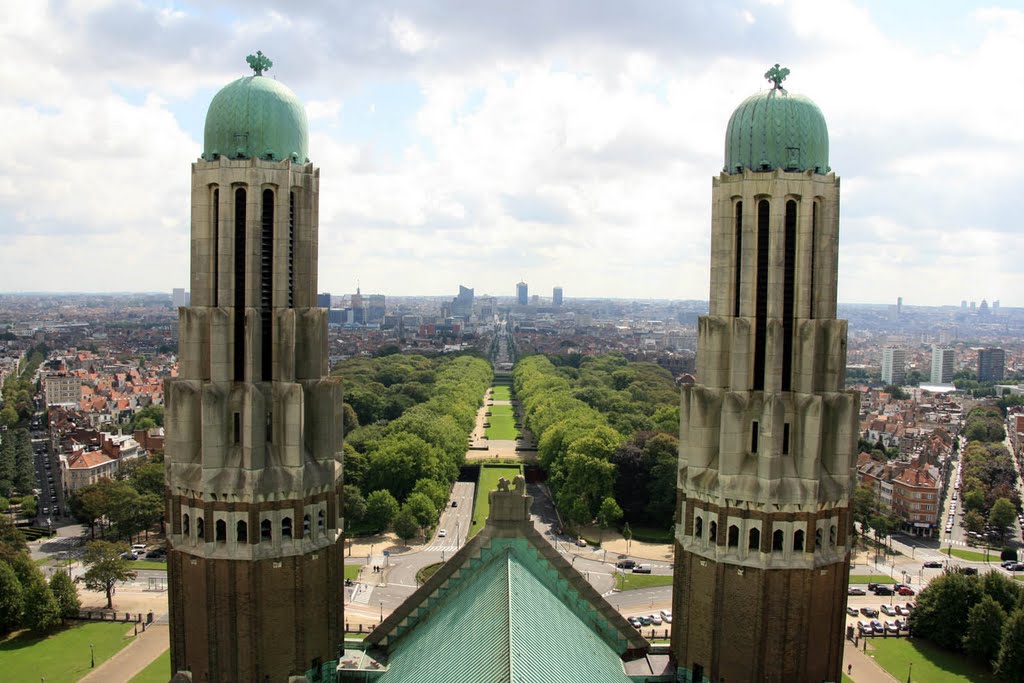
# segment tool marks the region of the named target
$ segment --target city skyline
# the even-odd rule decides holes
[[[283,16],[268,3],[222,4],[210,10],[113,1],[103,7],[56,10],[34,3],[12,8],[1,30],[11,46],[1,106],[17,136],[8,143],[14,163],[1,173],[0,200],[8,257],[0,261],[0,291],[169,291],[186,283],[189,223],[187,185],[171,171],[195,161],[200,154],[206,104],[222,84],[247,72],[243,56],[262,48],[275,63],[267,74],[288,84],[308,106],[312,163],[331,170],[323,179],[320,288],[327,292],[372,291],[394,296],[449,294],[460,280],[494,296],[507,296],[520,277],[543,296],[561,283],[571,298],[705,299],[708,280],[708,186],[721,167],[725,120],[744,96],[770,85],[759,77],[775,61],[793,70],[785,86],[815,98],[830,124],[830,160],[844,181],[839,302],[890,303],[901,294],[908,305],[955,305],[964,298],[1017,307],[1024,279],[1003,243],[1013,226],[1009,189],[1023,180],[1014,160],[1024,145],[1011,123],[1024,111],[1010,83],[1013,53],[1024,31],[1024,12],[931,3],[923,23],[924,3],[746,3],[731,7],[684,8],[671,3],[624,9],[612,3],[561,3],[526,11],[455,12],[455,5],[392,4],[331,9],[296,7]]]

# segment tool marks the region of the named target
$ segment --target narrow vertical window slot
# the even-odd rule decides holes
[[[758,452],[759,430],[759,425],[758,421],[753,421],[751,429],[751,453],[755,454]]]
[[[770,216],[770,203],[766,200],[760,200],[757,207],[757,256],[755,318],[755,343],[753,365],[753,391],[763,390],[765,385],[766,343],[770,234],[769,224]]]
[[[296,217],[296,208],[295,193],[290,191],[289,200],[289,221],[288,244],[288,257],[287,284],[288,298],[287,305],[291,308],[294,304],[294,248]]]
[[[734,206],[735,216],[735,232],[734,285],[734,317],[740,317],[741,289],[742,267],[742,219],[743,201],[737,201]]]
[[[246,189],[238,188],[235,193],[234,276],[234,381],[244,381],[245,349],[244,345],[245,333],[245,310],[246,298],[245,294],[246,276]]]
[[[816,243],[818,228],[818,215],[819,201],[814,201],[812,205],[811,230],[810,233],[810,254],[808,298],[809,299],[808,314],[809,319],[815,318],[815,273]]]
[[[211,257],[212,279],[212,293],[211,300],[214,307],[219,306],[219,188],[213,189],[212,205],[212,215],[211,219],[212,227],[212,253]]]
[[[783,350],[781,387],[783,391],[790,391],[792,386],[792,361],[794,341],[795,315],[794,301],[795,293],[796,230],[797,214],[797,202],[793,200],[786,201],[784,229],[783,313]]]
[[[788,455],[790,450],[790,424],[785,422],[783,427],[782,450],[782,455]]]
[[[239,412],[235,412],[233,415],[233,443],[239,444],[241,440],[241,416]]]
[[[272,189],[265,189],[262,196],[261,233],[260,294],[261,322],[261,379],[269,382],[272,378],[272,336],[273,274],[273,242],[274,232],[273,228],[274,196]]]

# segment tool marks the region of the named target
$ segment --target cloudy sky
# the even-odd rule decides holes
[[[767,85],[761,75],[775,61],[792,69],[786,87],[816,100],[829,123],[832,168],[843,178],[839,301],[940,305],[985,299],[1024,306],[1019,202],[1024,186],[1024,100],[1019,82],[1024,13],[1019,6],[932,0],[891,2],[618,0],[295,2],[141,2],[137,0],[31,1],[6,4],[0,23],[0,122],[6,161],[0,168],[0,291],[165,291],[188,284],[190,163],[201,153],[206,105],[221,86],[248,72],[244,56],[261,49],[275,62],[268,74],[288,85],[306,104],[311,126],[310,157],[321,168],[320,287],[323,291],[406,294],[454,294],[460,283],[495,295],[511,295],[520,276],[542,297],[561,284],[567,295],[707,299],[711,177],[722,169],[724,130],[734,106]]]

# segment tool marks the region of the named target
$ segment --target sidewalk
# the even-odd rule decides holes
[[[169,648],[169,630],[167,625],[154,623],[148,626],[145,632],[141,633],[135,640],[80,680],[80,683],[127,683]],[[167,679],[171,677],[168,670]]]
[[[881,668],[874,659],[863,653],[863,640],[860,647],[855,647],[851,640],[844,640],[843,668],[845,674],[846,667],[852,665],[850,677],[855,683],[898,683],[898,681]],[[871,649],[870,642],[867,648]]]

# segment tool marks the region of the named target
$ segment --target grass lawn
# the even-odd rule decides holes
[[[421,585],[431,578],[444,563],[435,563],[424,567],[419,570],[416,575],[417,584]]]
[[[1018,581],[1024,581],[1024,575],[1016,574],[1014,574],[1014,579]]]
[[[854,683],[853,680],[844,674],[842,674],[842,683]]]
[[[35,681],[44,678],[47,683],[74,683],[90,671],[90,643],[95,646],[95,658],[97,666],[133,640],[133,624],[109,622],[71,622],[72,626],[43,639],[29,633],[0,640],[0,659],[3,663],[3,679],[11,681]]]
[[[166,561],[142,560],[136,560],[127,562],[132,570],[158,570],[167,571],[167,565]]]
[[[986,555],[982,552],[971,551],[954,548],[947,548],[940,551],[948,555],[951,551],[952,556],[965,560],[982,562],[986,561]],[[988,561],[999,560],[999,551],[991,551],[988,555]]]
[[[627,571],[627,573],[620,575],[624,578],[618,580],[620,590],[624,591],[643,588],[671,585],[673,580],[672,575],[635,574]]]
[[[34,564],[42,566],[51,561],[52,558],[48,557],[43,557],[45,558],[41,558],[33,560]]]
[[[493,389],[493,400],[498,401],[511,401],[511,395],[510,386],[506,385],[496,385],[492,387]]]
[[[496,405],[490,407],[491,416],[513,416],[514,412],[513,407],[509,405]]]
[[[167,683],[170,677],[170,652],[169,648],[160,655],[148,666],[131,679],[129,683]]]
[[[849,580],[849,584],[865,584],[869,583],[890,584],[894,584],[898,582],[895,579],[888,576],[870,574],[868,575],[850,575]]]
[[[894,638],[882,639],[874,638],[871,643],[875,652],[869,652],[881,666],[899,681],[906,681],[908,672],[909,664],[913,664],[911,680],[921,683],[996,683],[997,679],[985,669],[963,655],[941,649],[926,641],[919,639]]]
[[[515,419],[511,414],[502,416],[493,416],[488,418],[490,426],[486,428],[485,434],[489,440],[515,440],[520,432],[515,427]]]
[[[344,564],[344,579],[349,579],[354,580],[358,578],[359,572],[362,566],[358,564]]]
[[[489,492],[497,489],[498,480],[503,476],[510,481],[518,474],[522,474],[522,465],[515,464],[507,465],[481,465],[475,497],[472,524],[468,535],[470,539],[482,529],[489,513]]]

